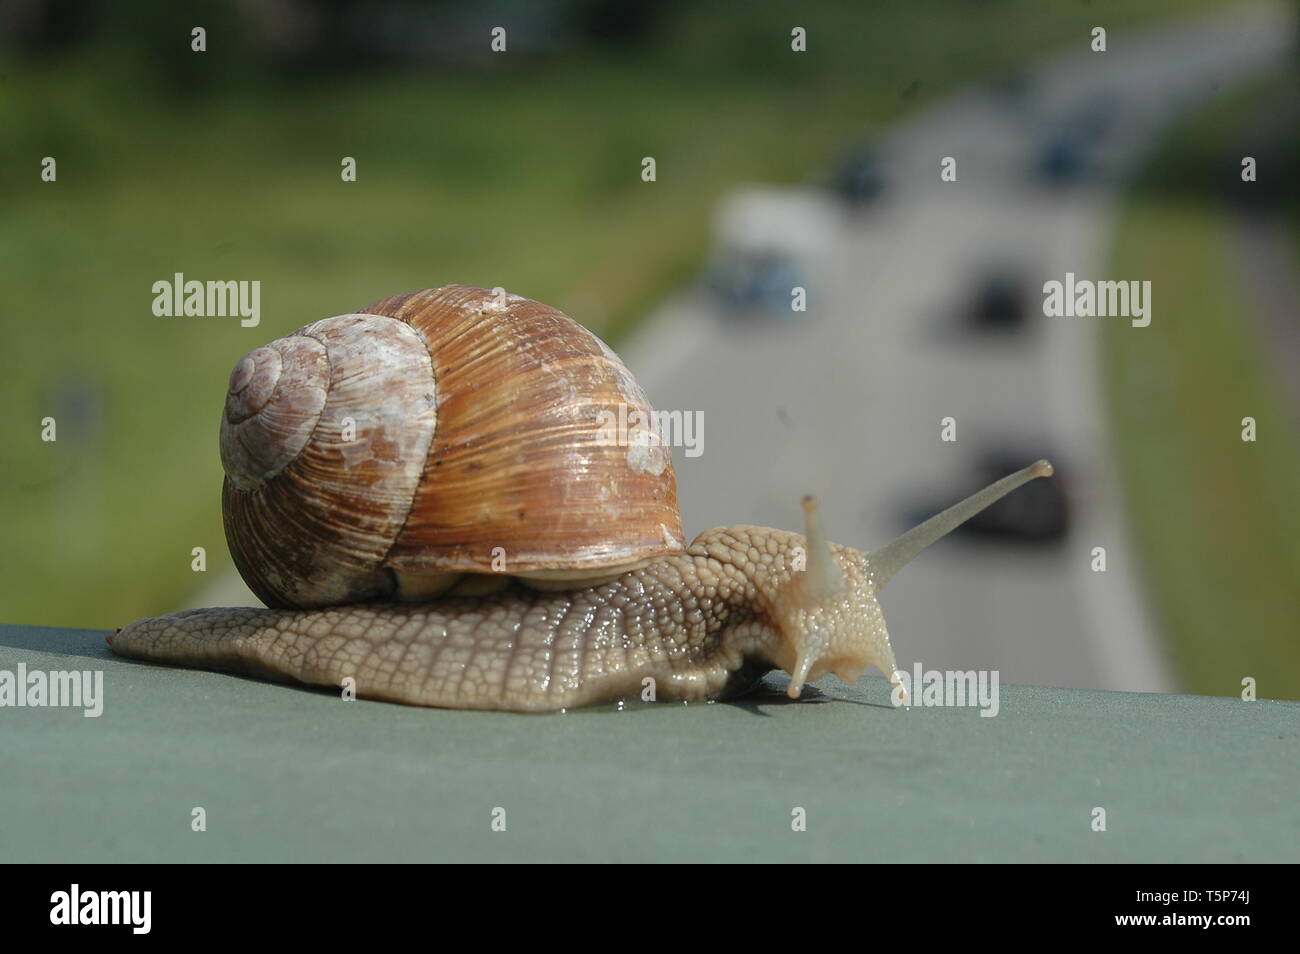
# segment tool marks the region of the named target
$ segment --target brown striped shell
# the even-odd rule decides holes
[[[224,528],[234,560],[249,587],[270,606],[306,608],[371,600],[431,598],[459,581],[458,592],[472,592],[463,574],[514,576],[545,585],[574,585],[619,574],[652,558],[684,548],[670,451],[663,444],[609,441],[600,424],[620,412],[652,414],[647,399],[622,362],[602,341],[554,308],[517,296],[455,285],[386,298],[351,314],[324,319],[247,354],[232,371],[221,431]]]

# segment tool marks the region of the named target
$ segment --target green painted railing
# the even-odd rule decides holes
[[[655,705],[532,716],[408,708],[227,675],[156,667],[113,657],[101,632],[0,626],[0,673],[102,671],[102,714],[89,718],[78,708],[0,707],[0,858],[6,861],[465,860],[665,860],[1296,861],[1300,839],[1295,793],[1300,790],[1300,703],[1001,686],[996,717],[981,717],[979,708],[893,708],[883,678],[866,678],[854,688],[823,680],[819,694],[792,704],[776,691],[727,705]]]

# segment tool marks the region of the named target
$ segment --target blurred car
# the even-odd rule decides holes
[[[1103,90],[1088,96],[1080,106],[1070,114],[1069,124],[1081,140],[1095,142],[1105,137],[1115,125],[1123,106],[1118,95],[1111,91]]]
[[[807,308],[812,310],[817,293],[819,265],[827,260],[837,241],[841,214],[836,203],[821,190],[804,187],[748,187],[739,188],[723,198],[715,215],[714,250],[702,282],[728,313],[764,313],[785,318],[802,318],[806,313],[792,308],[796,288],[803,288]]]
[[[796,287],[807,288],[807,280],[795,262],[781,252],[773,250],[742,250],[725,251],[711,263],[706,272],[705,285],[716,297],[726,311],[733,314],[760,312],[784,318],[799,318],[803,313],[792,309],[792,290]]]
[[[1023,281],[1017,274],[1006,270],[996,270],[988,273],[979,281],[970,300],[965,313],[966,320],[975,330],[1014,332],[1022,328],[1029,313],[1028,299]]]
[[[1033,480],[995,503],[960,526],[954,535],[969,538],[980,538],[1032,545],[1054,545],[1064,540],[1070,524],[1069,504],[1065,493],[1066,480],[1058,466],[1055,475],[1049,479]],[[946,499],[938,499],[913,508],[907,515],[908,521],[914,524],[940,511],[973,490],[987,485],[1024,467],[1036,457],[1043,456],[1041,447],[1020,452],[998,451],[982,457],[963,487]]]
[[[831,191],[844,202],[856,207],[864,205],[876,199],[884,190],[886,182],[880,157],[874,148],[864,145],[857,145],[846,150],[833,169],[830,180]]]
[[[1033,159],[1032,170],[1037,179],[1051,185],[1066,185],[1080,181],[1087,176],[1090,164],[1086,145],[1079,131],[1065,124],[1054,129],[1043,139]]]

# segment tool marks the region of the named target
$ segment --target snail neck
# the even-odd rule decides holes
[[[745,660],[746,675],[751,682],[773,669],[793,670],[795,657],[790,636],[792,615],[816,609],[817,602],[825,595],[808,589],[806,536],[792,532],[757,526],[716,527],[699,535],[680,559],[691,581],[686,588],[706,595],[697,602],[709,629],[723,646],[722,656]]]
[[[717,598],[733,609],[749,608],[752,613],[759,614],[779,600],[781,592],[800,571],[798,557],[805,540],[801,535],[771,528],[752,526],[716,527],[700,533],[682,557],[707,586],[716,587]]]
[[[648,617],[637,624],[641,631],[652,630],[657,634],[656,644],[688,650],[684,655],[697,660],[726,661],[739,681],[751,683],[779,664],[776,649],[781,639],[774,611],[781,586],[790,580],[786,544],[795,542],[797,535],[755,527],[725,527],[702,532],[685,551],[656,560],[621,577],[618,583],[634,616],[644,607],[649,607]]]
[[[807,497],[805,502],[806,534],[749,526],[719,528],[700,535],[688,550],[688,554],[720,574],[728,585],[717,587],[727,611],[738,622],[722,627],[721,639],[725,655],[782,669],[792,676],[787,694],[797,699],[805,683],[831,672],[848,684],[855,682],[866,668],[873,665],[893,681],[896,664],[876,595],[877,584],[865,553],[826,541],[821,529],[815,501]]]

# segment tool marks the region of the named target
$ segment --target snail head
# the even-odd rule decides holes
[[[774,587],[769,601],[772,625],[781,638],[773,654],[775,663],[792,675],[787,695],[797,699],[805,683],[831,672],[844,683],[854,684],[868,666],[876,665],[897,688],[896,661],[877,594],[899,569],[930,545],[1002,497],[1031,480],[1053,475],[1052,464],[1042,459],[950,507],[877,550],[869,553],[830,543],[825,537],[816,500],[809,496],[802,501],[806,533],[801,541],[795,534],[787,558],[792,571]]]

